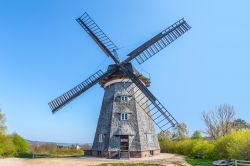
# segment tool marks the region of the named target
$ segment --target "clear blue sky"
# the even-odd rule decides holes
[[[79,83],[100,68],[104,69],[113,61],[106,57],[75,20],[79,16],[86,10],[90,15],[111,39],[121,48],[119,52],[121,58],[148,39],[179,19],[184,17],[193,28],[170,46],[159,53],[142,65],[138,65],[134,62],[138,69],[151,75],[152,83],[150,89],[174,116],[179,121],[187,124],[191,133],[196,129],[204,130],[204,125],[201,119],[201,112],[212,110],[216,105],[227,103],[235,106],[238,116],[250,122],[250,77],[250,41],[249,0],[232,1],[228,0],[212,0],[208,1],[192,0],[187,1],[175,0],[127,0],[121,1],[113,0],[99,1],[95,0],[89,1],[68,1],[64,0],[22,1],[7,0],[0,3],[0,106],[7,117],[8,133],[16,132],[28,139],[46,141],[69,142],[92,142],[99,114],[103,93],[103,89],[98,85],[86,92],[53,116],[47,104],[51,100]]]

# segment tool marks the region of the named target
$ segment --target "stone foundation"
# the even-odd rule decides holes
[[[95,151],[87,150],[83,152],[85,153],[84,154],[88,156],[102,157],[105,158],[113,158],[118,154],[117,158],[119,155],[120,154],[116,151]],[[155,156],[160,155],[160,150],[150,150],[148,151],[130,151],[130,158],[139,158]]]
[[[130,153],[130,157],[133,158],[140,158],[147,157],[156,156],[160,154],[160,150],[152,150],[148,151],[131,151]]]

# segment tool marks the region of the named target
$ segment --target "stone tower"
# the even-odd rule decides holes
[[[92,155],[97,156],[111,158],[145,157],[150,156],[157,155],[160,153],[160,149],[158,140],[157,135],[155,131],[153,123],[151,119],[146,113],[137,103],[131,94],[127,92],[125,84],[131,84],[131,82],[129,81],[125,83],[122,81],[128,78],[122,71],[118,71],[108,77],[103,79],[100,83],[105,90],[95,136],[93,143],[92,150]],[[143,76],[137,71],[133,69],[131,64],[127,64],[132,70],[137,77],[148,87],[150,83],[149,79]],[[131,90],[134,91],[139,91],[136,87]],[[110,69],[115,65],[110,65],[109,68]],[[146,100],[143,101],[147,104]]]

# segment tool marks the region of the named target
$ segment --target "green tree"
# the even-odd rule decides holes
[[[0,134],[4,134],[6,130],[5,122],[6,120],[5,121],[5,116],[2,112],[0,108]]]
[[[250,124],[248,123],[244,120],[240,118],[239,118],[235,120],[234,119],[233,125],[236,130],[246,129],[250,128]]]
[[[194,131],[194,132],[191,138],[194,139],[198,139],[202,138],[201,132],[198,130]]]
[[[20,136],[18,134],[6,135],[5,132],[7,128],[5,125],[5,117],[0,108],[0,156],[3,157],[11,157],[17,155],[19,155],[23,153],[27,153],[29,151],[29,147],[27,142]]]
[[[12,133],[12,139],[16,149],[17,154],[21,154],[28,153],[29,151],[29,146],[27,142],[20,136],[18,134],[14,133],[13,135]]]
[[[15,146],[13,143],[12,137],[8,136],[2,134],[1,136],[0,134],[0,156],[3,157],[8,157],[16,155],[16,151]]]

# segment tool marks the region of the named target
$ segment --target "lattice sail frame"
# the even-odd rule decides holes
[[[158,100],[156,100],[157,105],[161,108],[160,110],[156,107],[154,105],[147,97],[144,93],[142,93],[138,87],[128,79],[122,79],[123,85],[127,92],[133,97],[136,102],[144,111],[152,120],[161,131],[165,132],[169,130],[170,128],[175,127],[178,123],[176,120]]]
[[[172,127],[175,127],[178,123],[174,117],[167,110],[160,102],[144,85],[132,72],[124,68],[124,72],[128,75],[130,79],[125,78],[122,80],[124,88],[134,99],[137,103],[153,121],[160,129],[164,132],[168,130]]]
[[[91,76],[81,83],[67,92],[48,103],[53,113],[57,111],[78,96],[90,88],[97,83],[102,79],[108,76],[113,74],[116,70],[122,70],[128,75],[130,79],[122,80],[124,81],[124,85],[128,85],[126,81],[132,80],[132,82],[128,87],[124,87],[128,92],[132,96],[133,96],[137,103],[164,133],[166,131],[170,128],[175,126],[179,123],[175,119],[160,102],[156,98],[131,71],[124,66],[134,59],[140,64],[147,60],[181,36],[191,28],[184,19],[178,21],[148,41],[146,42],[130,53],[128,54],[128,58],[121,62],[120,61],[116,51],[118,48],[110,39],[99,27],[91,18],[86,12],[82,16],[76,19],[77,21],[82,27],[98,45],[102,49],[106,55],[111,57],[113,59],[117,66],[114,70],[108,70],[105,74],[103,71],[99,70]],[[133,93],[132,89],[136,89],[137,90]],[[145,98],[145,102],[141,103]]]
[[[160,33],[155,36],[140,46],[127,55],[128,56],[129,56],[124,62],[126,63],[130,61],[135,58],[138,63],[141,64],[150,58],[161,50],[166,47],[174,41],[181,36],[191,28],[184,19],[183,17],[182,19],[181,19],[164,30]]]
[[[116,50],[118,50],[118,48],[110,39],[101,29],[87,13],[85,12],[82,16],[76,19],[76,20],[82,27],[94,40],[108,56],[114,56],[118,59],[119,59],[116,53]],[[91,36],[94,35],[94,38]],[[99,41],[96,41],[97,40]]]

